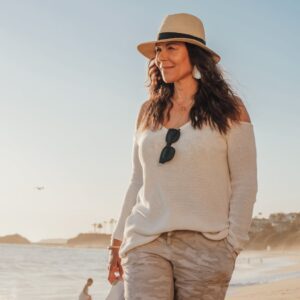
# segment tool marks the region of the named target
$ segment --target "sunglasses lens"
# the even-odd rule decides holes
[[[180,129],[170,128],[167,133],[166,138],[167,145],[164,147],[161,153],[159,161],[160,163],[164,163],[170,160],[174,157],[175,153],[175,148],[172,147],[171,144],[177,142],[180,136]]]
[[[175,153],[175,149],[173,147],[169,146],[165,146],[162,151],[160,157],[159,161],[160,163],[164,163],[170,160],[174,157]]]
[[[175,143],[179,139],[180,135],[180,130],[176,129],[169,129],[166,136],[166,140],[167,144]]]

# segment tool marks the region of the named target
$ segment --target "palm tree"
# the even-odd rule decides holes
[[[100,233],[101,231],[103,227],[104,226],[100,223],[96,225],[98,226],[96,227],[99,229]]]

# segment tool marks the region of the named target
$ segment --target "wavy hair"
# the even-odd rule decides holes
[[[241,112],[242,101],[234,92],[230,86],[223,77],[221,69],[214,61],[210,53],[195,45],[189,43],[185,43],[192,66],[196,65],[201,74],[201,78],[197,80],[198,84],[198,88],[194,98],[194,103],[189,112],[192,127],[201,129],[204,124],[208,124],[212,127],[219,130],[220,133],[226,134],[230,126],[229,121],[238,123]],[[170,111],[173,106],[171,99],[174,94],[174,83],[165,83],[162,78],[160,71],[154,62],[154,58],[149,60],[147,74],[148,88],[150,97],[144,110],[139,127],[141,130],[148,129],[156,130],[164,121],[165,110],[166,109],[168,121],[170,118]]]

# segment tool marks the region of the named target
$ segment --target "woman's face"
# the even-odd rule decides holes
[[[189,59],[188,51],[184,42],[162,42],[156,43],[155,50],[156,55],[155,58],[155,63],[161,72],[162,78],[166,83],[171,83],[175,82],[192,75],[192,66]]]

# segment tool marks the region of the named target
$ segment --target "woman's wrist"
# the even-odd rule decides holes
[[[110,245],[106,248],[109,250],[119,250],[120,246],[116,245]]]
[[[112,238],[111,243],[107,248],[109,250],[110,250],[115,253],[118,252],[120,247],[122,243],[122,240],[114,239],[113,240]]]
[[[113,244],[111,245],[110,245],[107,247],[108,251],[114,255],[116,254],[119,255],[119,251],[120,245]]]

